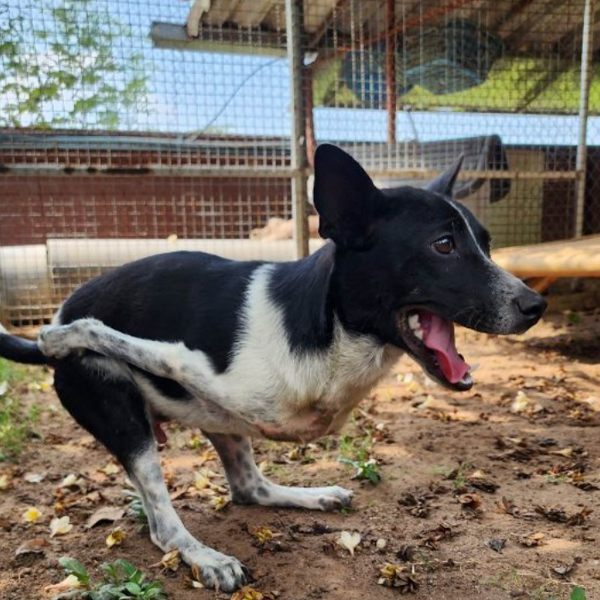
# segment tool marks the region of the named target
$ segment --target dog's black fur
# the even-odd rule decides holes
[[[150,513],[153,538],[161,547],[176,544],[188,562],[204,561],[207,584],[232,590],[246,579],[238,563],[187,538],[176,523],[177,534],[167,535],[163,521],[174,519],[151,492],[158,484],[154,463],[140,467],[139,456],[152,455],[153,427],[161,418],[179,418],[181,406],[205,401],[192,424],[203,427],[218,449],[226,467],[234,499],[274,504],[328,508],[346,503],[350,497],[338,488],[327,488],[317,497],[302,491],[285,492],[260,478],[241,457],[249,454],[249,445],[241,436],[260,434],[277,439],[303,439],[303,429],[280,415],[287,400],[248,382],[248,409],[212,395],[212,382],[220,382],[236,369],[245,344],[256,343],[252,322],[271,309],[275,322],[280,314],[285,341],[279,356],[290,364],[268,366],[257,357],[257,369],[271,368],[276,381],[281,366],[294,393],[303,398],[301,361],[338,354],[350,369],[367,371],[372,361],[374,376],[347,385],[350,397],[373,384],[400,350],[409,353],[433,377],[450,389],[468,389],[472,383],[468,375],[455,383],[445,378],[430,351],[411,334],[408,315],[430,313],[479,331],[504,334],[523,332],[538,321],[546,305],[542,298],[489,260],[489,235],[466,208],[451,201],[451,192],[460,167],[460,161],[424,190],[407,187],[379,191],[358,163],[335,146],[322,145],[315,156],[315,205],[320,216],[320,233],[332,241],[307,259],[268,266],[260,262],[236,262],[202,253],[174,252],[133,262],[84,284],[64,303],[53,329],[37,344],[0,333],[0,355],[20,362],[51,364],[55,369],[55,386],[60,399],[74,418],[118,457],[140,489]],[[358,398],[352,399],[346,408],[324,396],[307,399],[306,437],[334,430]],[[195,387],[192,374],[194,356],[206,358],[208,366],[202,373],[202,385]],[[223,409],[223,419],[212,415],[205,425],[202,414]],[[279,330],[274,328],[263,341],[266,351]],[[251,304],[253,292],[263,299]],[[323,381],[336,374],[323,372]],[[143,340],[152,341],[146,353]],[[265,284],[256,283],[262,273]]]

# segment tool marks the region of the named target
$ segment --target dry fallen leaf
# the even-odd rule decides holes
[[[498,504],[500,511],[505,514],[515,517],[519,517],[519,510],[512,501],[503,496],[501,500]]]
[[[574,514],[567,520],[567,524],[573,526],[579,526],[584,524],[593,510],[586,506],[584,506],[580,512]]]
[[[547,507],[539,505],[534,508],[535,512],[543,516],[547,519],[554,522],[565,523],[572,526],[579,526],[584,524],[587,520],[589,516],[593,511],[585,505],[578,513],[568,516],[562,508],[556,507]]]
[[[100,470],[100,471],[107,475],[111,475],[116,474],[120,472],[120,467],[114,463],[109,463],[104,467]]]
[[[8,488],[10,484],[9,479],[7,475],[0,475],[0,491],[8,489]]]
[[[413,559],[418,548],[417,546],[411,545],[401,545],[399,549],[396,553],[396,557],[405,562],[411,562]]]
[[[263,526],[259,527],[250,527],[249,531],[259,545],[263,545],[274,538],[276,534],[267,526]]]
[[[259,591],[255,589],[250,586],[245,586],[236,592],[231,596],[231,600],[264,600],[265,596]]]
[[[73,528],[73,526],[70,522],[70,518],[67,516],[57,518],[53,518],[50,524],[50,537],[65,535],[70,532]]]
[[[223,496],[215,495],[210,500],[210,504],[215,510],[219,511],[225,509],[229,504],[229,500]]]
[[[210,461],[216,461],[217,457],[216,451],[212,448],[207,449],[202,451],[199,456],[198,459],[200,465],[204,465],[206,463]]]
[[[58,487],[61,488],[66,488],[70,487],[78,485],[77,484],[77,479],[76,475],[72,474],[68,474],[62,481],[59,485]]]
[[[202,490],[210,488],[211,484],[210,479],[203,474],[197,473],[194,480],[194,485],[198,490]]]
[[[35,484],[39,483],[43,481],[45,477],[45,474],[41,473],[26,473],[23,477],[24,481]]]
[[[549,454],[558,455],[568,458],[572,457],[574,451],[573,447],[567,447],[562,449],[554,451],[550,451]]]
[[[45,548],[51,544],[44,538],[35,538],[26,541],[20,545],[18,549],[15,551],[15,555],[18,556],[24,554],[45,554]]]
[[[526,547],[534,547],[541,546],[543,543],[544,534],[540,532],[536,532],[528,535],[522,536],[518,539],[520,544]]]
[[[178,550],[172,550],[165,554],[161,559],[160,564],[165,570],[169,570],[175,572],[179,567],[181,560],[180,555]]]
[[[532,400],[521,390],[519,390],[516,397],[511,406],[511,412],[518,414],[524,413],[531,414],[539,413],[545,409],[539,403]]]
[[[23,514],[23,520],[29,523],[36,523],[39,519],[43,517],[43,513],[34,507],[29,507]]]
[[[40,390],[44,392],[48,392],[52,390],[53,383],[53,379],[51,377],[49,380],[45,380],[41,382],[40,383]]]
[[[348,550],[353,557],[354,555],[355,548],[359,545],[362,539],[360,533],[357,532],[351,533],[348,531],[341,531],[340,538],[336,541],[340,546]]]
[[[419,587],[419,583],[416,579],[413,569],[409,569],[402,565],[388,563],[380,569],[379,574],[378,584],[387,587],[398,588],[402,594],[411,593],[415,593]]]
[[[530,405],[530,401],[527,395],[523,391],[519,390],[516,397],[511,406],[511,411],[515,413],[519,413],[524,412],[528,409]]]
[[[550,521],[555,522],[563,523],[567,522],[568,518],[567,514],[562,508],[556,507],[547,507],[542,505],[538,505],[534,507],[535,512],[541,515]]]
[[[81,588],[81,582],[75,575],[71,574],[59,583],[52,585],[46,586],[44,589],[45,592],[49,594],[60,594],[72,590]]]
[[[481,508],[483,500],[479,494],[475,493],[466,493],[468,494],[463,494],[458,497],[458,500],[464,509],[477,510]]]
[[[105,541],[107,547],[110,548],[114,546],[121,545],[126,538],[126,533],[119,527],[117,527],[111,531],[111,532],[107,537]]]
[[[125,511],[122,507],[102,507],[93,513],[89,518],[85,525],[85,529],[89,529],[102,522],[112,522],[120,520],[123,516]]]
[[[555,567],[552,567],[552,569],[558,576],[565,577],[569,575],[577,564],[577,559],[571,563],[561,564]]]

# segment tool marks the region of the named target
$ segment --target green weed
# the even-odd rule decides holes
[[[138,529],[141,530],[148,526],[148,518],[141,497],[137,491],[128,489],[123,489],[122,494],[130,501],[127,510],[127,515],[135,519],[138,524]]]
[[[80,582],[82,589],[69,597],[90,600],[126,600],[130,599],[141,600],[166,600],[167,597],[161,583],[147,580],[146,575],[126,560],[119,559],[111,563],[102,563],[103,578],[101,582],[93,584],[85,566],[75,559],[68,557],[59,558],[59,564],[64,568],[66,575],[74,575]]]
[[[373,445],[373,441],[371,433],[368,429],[362,435],[354,437],[350,435],[341,436],[339,448],[339,462],[349,465],[356,469],[355,479],[369,481],[374,485],[378,484],[382,479],[377,462],[370,456]]]
[[[24,407],[14,387],[29,378],[34,378],[36,373],[23,366],[0,359],[0,461],[18,460],[27,440],[32,436],[34,426],[39,422],[41,407],[35,404],[28,408]]]
[[[452,486],[456,492],[465,487],[468,481],[468,472],[472,469],[472,465],[464,461],[459,464],[457,468],[453,468],[442,466],[438,467],[434,467],[433,472],[436,475],[440,475],[452,482]]]

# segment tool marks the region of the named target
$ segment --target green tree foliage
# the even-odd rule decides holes
[[[23,8],[0,7],[0,125],[12,127],[28,126],[37,128],[84,127],[117,128],[126,112],[141,105],[146,97],[146,78],[143,72],[141,56],[132,50],[136,45],[132,32],[112,17],[105,6],[94,0],[38,0],[23,3]]]

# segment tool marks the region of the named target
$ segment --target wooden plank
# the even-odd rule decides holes
[[[591,236],[580,239],[561,241],[535,245],[507,248],[494,251],[492,257],[499,265],[516,275],[523,278],[568,277],[600,277],[600,236]]]

